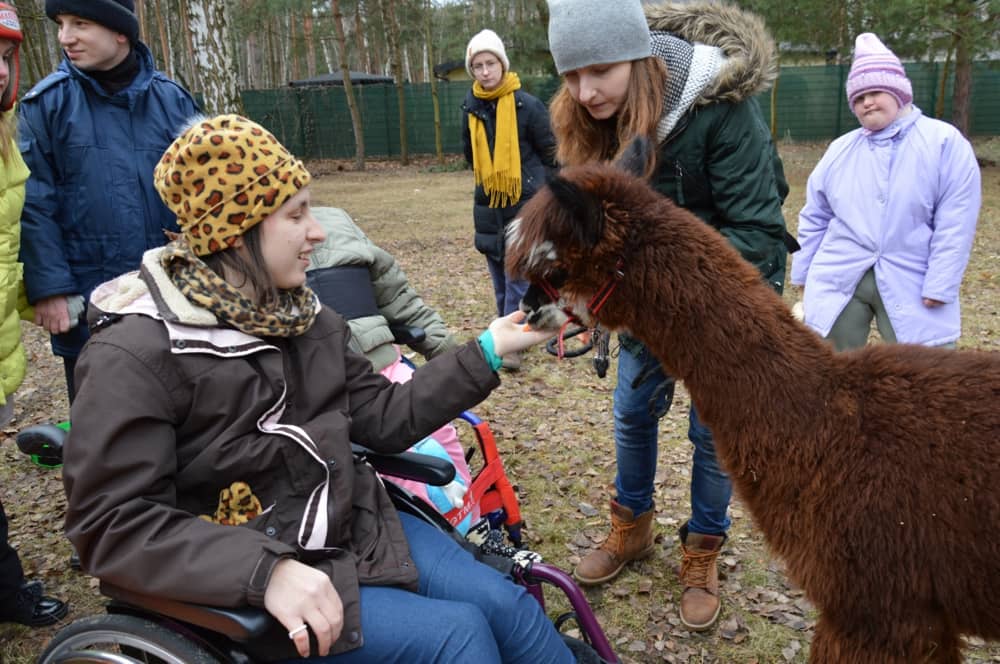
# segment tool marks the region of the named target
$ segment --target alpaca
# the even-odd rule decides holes
[[[962,663],[960,634],[1000,640],[1000,353],[879,344],[843,354],[795,319],[782,300],[716,231],[648,186],[628,165],[642,163],[649,143],[640,139],[629,147],[623,164],[595,164],[565,169],[527,203],[508,235],[507,270],[532,282],[530,322],[541,328],[559,324],[552,305],[536,309],[549,295],[586,323],[629,332],[644,342],[669,374],[684,381],[699,414],[714,433],[718,455],[765,540],[820,612],[809,659],[814,664],[861,664]]]

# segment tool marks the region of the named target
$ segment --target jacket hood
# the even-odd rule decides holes
[[[112,314],[140,313],[154,318],[196,327],[214,327],[219,325],[217,318],[209,311],[191,303],[173,284],[160,263],[163,248],[159,247],[144,252],[140,270],[129,272],[96,287],[91,296],[92,310],[89,316],[96,317],[103,313]]]
[[[668,32],[693,43],[700,43],[720,48],[725,56],[725,63],[713,83],[703,90],[697,105],[721,101],[736,103],[769,89],[778,76],[778,59],[775,44],[763,21],[759,16],[727,4],[703,2],[681,4],[669,3],[645,6],[645,10],[650,29]]]

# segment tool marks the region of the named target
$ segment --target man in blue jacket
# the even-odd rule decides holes
[[[53,353],[63,358],[70,401],[74,395],[73,369],[89,331],[82,312],[94,286],[139,266],[143,251],[166,243],[165,231],[177,231],[175,218],[152,188],[153,170],[165,150],[199,108],[189,93],[156,69],[149,48],[139,40],[139,24],[132,0],[45,0],[45,13],[59,25],[58,37],[65,56],[58,68],[26,94],[20,105],[19,148],[31,171],[22,218],[21,257],[28,300],[35,306],[35,322],[51,333]]]

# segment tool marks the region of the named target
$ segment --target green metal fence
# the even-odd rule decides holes
[[[294,153],[303,158],[351,158],[355,152],[353,130],[342,86],[243,91],[243,99],[247,115],[270,129]],[[857,126],[844,95],[844,83],[849,69],[847,65],[782,68],[776,91],[776,132],[779,137],[795,140],[829,140]],[[366,155],[376,157],[392,157],[400,155],[398,99],[395,87],[386,85],[354,86],[363,123]],[[973,101],[970,116],[970,133],[974,135],[1000,135],[1000,62],[975,63],[973,74]],[[433,106],[429,84],[408,84],[404,88],[410,154],[433,153],[435,149]],[[441,115],[443,149],[448,153],[461,153],[461,104],[469,88],[468,81],[452,81],[437,84]],[[937,105],[942,67],[940,63],[910,63],[905,67],[913,85],[915,103],[927,114],[933,116]],[[523,88],[545,101],[551,98],[560,83],[556,78],[523,78]],[[945,83],[944,119],[950,117],[953,81],[951,75]],[[767,118],[770,113],[771,95],[769,91],[758,98]]]

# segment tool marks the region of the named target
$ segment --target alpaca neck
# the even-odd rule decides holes
[[[805,431],[831,389],[829,380],[834,356],[830,346],[794,319],[782,300],[718,233],[692,217],[672,225],[668,236],[645,243],[642,271],[670,281],[665,289],[642,284],[645,297],[631,300],[641,304],[628,327],[660,359],[668,373],[684,382],[702,419],[715,435],[720,456],[736,480],[741,473],[761,474],[762,469],[786,457],[784,448],[797,432]]]

